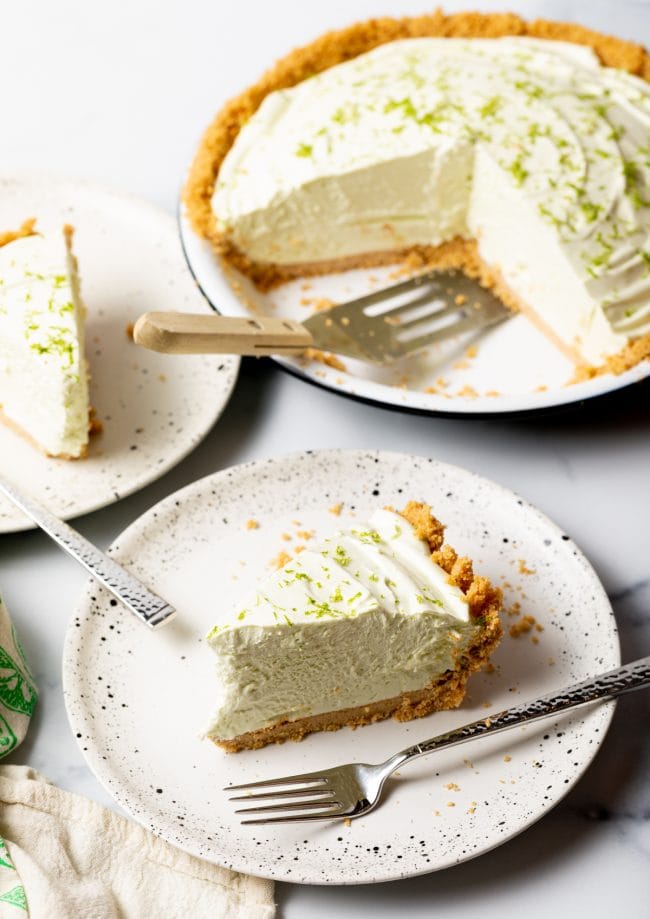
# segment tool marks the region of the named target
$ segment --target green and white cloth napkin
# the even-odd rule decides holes
[[[23,650],[6,607],[0,597],[0,757],[4,756],[17,747],[25,736],[37,699],[37,691],[26,661]]]
[[[37,691],[14,626],[4,603],[0,597],[0,758],[8,754],[20,744],[26,734],[37,699]],[[0,835],[0,917],[24,914],[27,910],[25,892],[4,840]]]
[[[227,870],[180,851],[137,824],[92,801],[56,787],[27,766],[0,765],[0,919],[144,919],[152,916],[167,919],[274,919],[273,883]],[[0,758],[16,748],[24,737],[37,699],[37,690],[6,608],[0,599]]]

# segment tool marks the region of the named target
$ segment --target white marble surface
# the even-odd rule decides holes
[[[0,64],[2,130],[0,174],[26,168],[90,177],[140,194],[172,210],[181,178],[199,134],[219,102],[253,79],[273,58],[324,29],[379,12],[417,12],[428,5],[416,0],[328,0],[322,3],[185,0],[135,0],[98,5],[76,0],[4,4]],[[457,463],[504,483],[537,504],[575,538],[594,564],[613,600],[621,633],[624,660],[650,653],[650,389],[645,385],[611,399],[542,420],[479,422],[407,416],[347,401],[286,376],[268,362],[245,361],[235,395],[218,426],[189,458],[158,482],[115,506],[78,520],[79,530],[104,547],[136,516],[168,493],[204,474],[244,460],[320,446],[397,448]],[[586,776],[551,814],[516,840],[471,863],[435,875],[377,887],[313,888],[277,885],[280,914],[288,919],[328,919],[336,910],[343,917],[455,916],[464,919],[479,913],[486,919],[523,913],[530,919],[547,915],[609,917],[616,911],[631,919],[647,917],[650,909],[650,692],[622,699],[607,741]],[[42,698],[27,742],[10,759],[31,764],[62,786],[111,804],[85,764],[68,728],[61,694],[60,663],[64,631],[84,575],[38,532],[0,537],[0,583],[37,675]],[[521,8],[528,14],[576,19],[650,43],[650,3],[502,2],[471,6]]]

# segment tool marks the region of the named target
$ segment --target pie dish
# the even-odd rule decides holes
[[[501,591],[486,578],[474,574],[472,562],[443,542],[444,528],[426,505],[411,500],[399,514],[391,509],[376,510],[367,524],[357,523],[303,550],[260,584],[249,597],[240,600],[212,629],[206,639],[217,657],[218,705],[204,734],[229,752],[262,747],[268,743],[302,739],[306,734],[368,724],[391,717],[404,722],[461,704],[469,675],[484,666],[501,638],[499,615]]]
[[[58,232],[43,236],[35,228],[35,220],[25,220],[19,230],[0,232],[0,418],[48,456],[70,459],[84,457],[88,447],[90,423],[87,364],[84,338],[85,308],[81,300],[77,263],[72,251],[73,228],[66,225]]]
[[[401,20],[373,20],[327,35],[289,55],[255,85],[224,107],[204,136],[185,189],[185,205],[193,227],[230,263],[265,288],[292,277],[403,260],[410,268],[430,264],[460,267],[494,289],[508,306],[526,313],[578,368],[578,377],[626,370],[650,354],[650,176],[647,127],[650,110],[649,59],[642,47],[574,25],[541,21],[527,23],[515,16],[467,14],[446,17],[440,14]]]

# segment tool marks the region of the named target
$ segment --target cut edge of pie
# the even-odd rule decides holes
[[[517,36],[570,42],[591,47],[604,66],[616,67],[650,81],[650,54],[641,45],[573,23],[541,19],[527,21],[514,14],[467,12],[447,15],[437,8],[432,14],[396,19],[385,17],[358,22],[344,29],[328,32],[306,45],[295,49],[282,58],[255,83],[225,104],[205,131],[189,172],[182,196],[188,218],[195,232],[210,242],[217,256],[250,279],[262,292],[296,278],[328,274],[354,268],[368,268],[402,263],[406,271],[428,268],[459,269],[493,291],[509,309],[523,312],[577,368],[571,383],[608,373],[621,374],[650,356],[650,333],[632,340],[619,352],[609,357],[599,366],[591,366],[574,350],[551,332],[536,312],[523,303],[508,287],[495,269],[479,257],[475,240],[456,238],[437,246],[417,245],[399,249],[365,253],[346,258],[293,265],[255,262],[241,252],[218,226],[212,208],[212,196],[221,165],[243,125],[256,111],[268,93],[294,86],[305,79],[389,42],[407,38],[437,37],[490,38]]]

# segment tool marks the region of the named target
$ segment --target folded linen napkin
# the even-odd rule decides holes
[[[27,766],[0,766],[0,835],[5,843],[0,848],[0,919],[72,919],[228,919],[272,919],[275,913],[272,882],[223,869],[180,851],[138,825],[92,801],[56,787]]]

